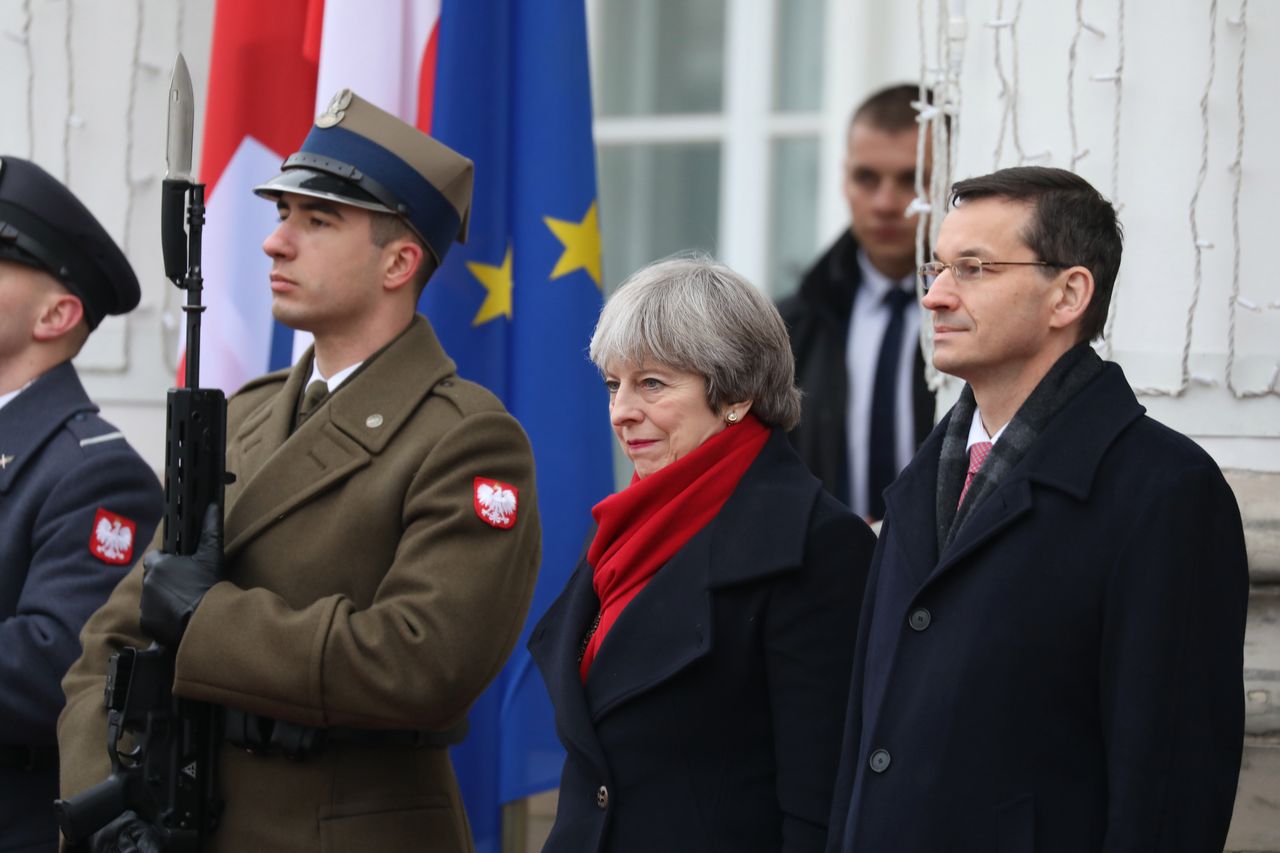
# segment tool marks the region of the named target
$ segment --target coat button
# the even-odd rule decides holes
[[[891,762],[891,757],[888,751],[884,749],[877,749],[870,755],[869,762],[870,769],[877,774],[885,772],[888,768]]]
[[[609,798],[609,793],[607,787],[601,784],[596,793],[596,805],[602,810],[608,808]]]
[[[910,613],[909,618],[909,626],[916,631],[921,632],[927,629],[931,623],[931,615],[930,611],[924,608],[918,608]]]

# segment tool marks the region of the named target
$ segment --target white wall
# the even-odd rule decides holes
[[[1280,166],[1271,152],[1280,127],[1270,88],[1280,72],[1280,54],[1270,48],[1280,33],[1280,7],[1254,2],[1243,27],[1238,24],[1241,0],[1082,0],[1082,20],[1102,34],[1078,26],[1073,0],[1029,3],[1018,0],[925,0],[918,4],[832,1],[832,98],[847,105],[877,85],[920,76],[922,28],[927,80],[944,78],[938,23],[950,10],[965,23],[948,29],[962,57],[956,78],[959,107],[957,179],[1023,163],[1074,168],[1120,205],[1127,249],[1113,304],[1112,356],[1124,366],[1133,386],[1154,391],[1141,397],[1153,416],[1195,437],[1227,468],[1280,472],[1280,390],[1273,384],[1280,369],[1280,287],[1267,268]],[[827,147],[832,155],[821,217],[828,235],[839,230],[848,217],[836,191],[840,136]],[[1012,90],[1017,47],[1017,91],[1013,101],[1023,158],[1015,148],[1010,121],[1001,154],[996,155],[1004,103],[997,65],[997,37],[1004,77]],[[1231,229],[1237,134],[1241,113],[1245,117],[1237,244]],[[1203,158],[1206,164],[1195,217],[1203,243],[1198,301],[1194,314],[1196,250],[1189,221]],[[1208,148],[1200,106],[1210,77],[1210,7],[1216,5],[1213,76],[1206,102]],[[1232,302],[1235,246],[1239,246],[1238,296],[1263,309],[1257,313]],[[1235,394],[1226,386],[1226,368],[1234,314]],[[1091,79],[1119,69],[1123,50],[1119,114],[1116,83]],[[1243,49],[1244,75],[1239,105],[1236,84]],[[1183,349],[1188,350],[1189,383],[1182,381]],[[1077,41],[1074,83],[1070,83],[1072,41]],[[1076,143],[1072,148],[1070,104],[1074,103]],[[1015,21],[1016,27],[992,27],[993,21]],[[841,117],[832,112],[832,124],[842,133]],[[1240,399],[1270,387],[1273,393]]]
[[[0,0],[0,80],[4,81],[5,99],[0,127],[0,153],[30,158],[64,181],[80,196],[128,253],[143,287],[142,305],[125,318],[108,318],[97,330],[76,362],[91,396],[102,406],[106,417],[123,429],[147,460],[159,469],[163,451],[164,391],[173,384],[179,292],[164,279],[159,246],[159,185],[164,173],[166,98],[174,58],[180,49],[190,65],[199,103],[204,100],[214,0]],[[198,114],[195,139],[198,149],[203,125]]]

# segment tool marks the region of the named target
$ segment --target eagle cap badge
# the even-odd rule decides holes
[[[499,481],[477,476],[474,480],[473,497],[474,507],[477,515],[481,520],[498,529],[509,529],[516,523],[518,508],[518,490],[515,486]]]
[[[323,113],[316,117],[315,124],[321,128],[327,128],[337,125],[344,119],[346,110],[350,105],[352,98],[352,93],[350,89],[342,89],[335,94]]]
[[[99,508],[94,519],[89,544],[91,554],[106,563],[113,565],[126,565],[131,563],[137,529],[137,523],[123,516],[113,513],[103,508]]]

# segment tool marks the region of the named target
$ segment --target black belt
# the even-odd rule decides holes
[[[315,728],[278,720],[233,709],[224,709],[224,738],[234,745],[256,754],[281,754],[290,758],[300,760],[313,757],[323,752],[327,744],[336,743],[369,746],[446,747],[461,743],[466,737],[469,727],[466,720],[445,731],[359,729],[344,727]]]
[[[58,754],[55,746],[43,746],[35,747],[24,745],[0,744],[0,768],[14,770],[20,770],[29,772],[48,769],[56,767],[58,762]]]

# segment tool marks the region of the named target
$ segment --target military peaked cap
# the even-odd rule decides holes
[[[334,96],[325,112],[318,116],[301,149],[283,161],[281,174],[253,189],[258,195],[276,200],[284,192],[329,199],[365,209],[396,214],[422,239],[439,265],[454,241],[466,241],[473,182],[473,162],[417,129],[344,88]]]
[[[0,158],[0,259],[16,262],[48,272],[80,299],[89,328],[96,328],[104,316],[127,313],[139,304],[141,294],[138,280],[127,258],[100,223],[70,190],[36,164],[21,158],[5,155]]]

